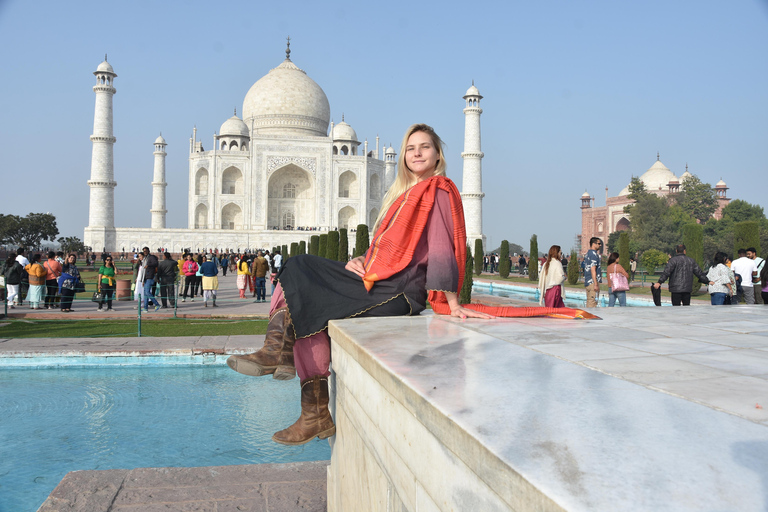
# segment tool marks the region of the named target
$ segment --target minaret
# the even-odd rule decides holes
[[[166,151],[165,153],[166,142],[161,134],[155,141],[154,162],[154,172],[152,186],[151,229],[162,229],[166,227],[166,200],[165,163]]]
[[[384,150],[385,176],[385,182],[382,189],[386,191],[395,181],[397,173],[397,155],[394,149],[391,145]]]
[[[113,145],[116,140],[113,134],[113,96],[116,91],[113,85],[114,78],[117,76],[112,67],[107,61],[105,54],[105,59],[93,74],[97,77],[97,83],[93,88],[96,95],[93,133],[90,138],[92,142],[92,152],[91,175],[88,184],[90,188],[89,223],[85,231],[84,244],[96,251],[115,251],[114,208],[114,188],[116,184],[114,177]]]
[[[484,155],[481,149],[480,117],[482,113],[479,103],[482,97],[472,81],[472,85],[467,91],[464,97],[466,103],[463,111],[465,115],[465,129],[464,150],[461,155],[463,159],[463,170],[462,199],[465,216],[465,220],[467,239],[470,247],[474,247],[474,241],[481,238],[485,249],[485,237],[482,230],[482,200],[484,196],[482,189],[482,159]]]

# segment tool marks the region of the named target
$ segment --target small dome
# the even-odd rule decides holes
[[[582,195],[581,197],[584,198],[590,198],[590,196],[588,192],[586,190]]]
[[[681,176],[680,179],[681,182],[685,180],[686,178],[690,178],[694,176],[686,170]]]
[[[105,59],[97,68],[97,72],[104,72],[114,74],[114,71],[112,66]]]
[[[391,145],[385,150],[385,154],[393,154],[391,155],[397,154]]]
[[[155,144],[166,144],[166,142],[164,138],[163,139],[162,135],[161,135],[157,137],[155,141]]]
[[[222,124],[219,133],[220,136],[236,136],[249,137],[248,127],[241,119],[234,115]]]
[[[474,82],[469,89],[467,91],[464,97],[465,99],[469,96],[477,96],[481,98],[483,97],[479,94],[479,90],[475,87]]]
[[[343,121],[334,126],[332,132],[332,138],[334,141],[338,140],[343,141],[358,141],[356,133],[352,127],[348,124]]]
[[[725,182],[721,179],[715,186],[715,188],[727,188],[727,186]]]

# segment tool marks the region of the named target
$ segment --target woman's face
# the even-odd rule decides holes
[[[69,257],[68,255],[67,261],[68,263],[73,264],[77,261],[76,260],[75,256],[71,255]]]
[[[405,161],[407,166],[416,178],[420,182],[432,176],[439,160],[439,153],[433,144],[431,137],[425,132],[419,131],[412,134],[409,138],[406,147]]]

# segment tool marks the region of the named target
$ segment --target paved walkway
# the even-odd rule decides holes
[[[157,511],[236,512],[267,512],[326,511],[326,474],[328,461],[298,463],[190,468],[145,468],[130,470],[80,471],[68,473],[39,509],[39,512],[83,511],[102,512],[153,512]]]

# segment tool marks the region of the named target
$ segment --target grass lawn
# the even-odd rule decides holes
[[[107,320],[102,319],[90,320],[20,320],[8,319],[8,325],[0,327],[0,338],[44,338],[113,337],[137,337],[138,327],[138,320]],[[253,335],[266,333],[267,319],[164,319],[160,320],[142,320],[142,336],[172,337],[181,336]]]

